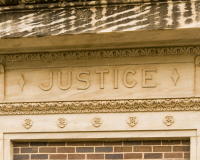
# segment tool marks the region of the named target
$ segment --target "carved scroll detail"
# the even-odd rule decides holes
[[[129,112],[127,113],[134,112],[157,112],[180,111],[200,111],[200,99],[198,98],[192,98],[188,99],[167,99],[135,100],[131,99],[129,100],[116,100],[94,101],[80,101],[52,102],[48,102],[14,103],[0,103],[0,114],[1,116],[6,115],[21,115],[23,114],[28,115],[51,114],[68,114],[91,113],[118,113]]]
[[[105,50],[81,51],[80,52],[74,51],[56,52],[48,53],[50,52],[45,53],[41,53],[13,54],[4,54],[6,55],[1,54],[0,57],[0,63],[3,62],[20,62],[41,61],[46,61],[51,62],[49,61],[66,60],[71,60],[78,59],[76,60],[83,59],[106,59],[121,58],[125,58],[146,57],[153,57],[168,56],[189,55],[200,55],[200,46],[191,46],[187,47],[173,47],[153,48],[139,48],[133,49]],[[195,65],[198,65],[199,60],[197,60]]]

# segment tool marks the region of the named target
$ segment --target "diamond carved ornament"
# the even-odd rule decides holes
[[[23,74],[21,74],[20,79],[18,83],[20,87],[21,91],[23,91],[23,88],[26,82],[25,83]]]
[[[175,68],[171,78],[173,79],[175,85],[176,87],[177,82],[180,77],[178,73],[176,68]]]

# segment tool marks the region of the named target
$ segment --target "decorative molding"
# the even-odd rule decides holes
[[[99,117],[94,117],[92,120],[92,122],[93,126],[98,127],[102,125],[102,119]]]
[[[144,3],[155,2],[159,2],[160,0],[127,0],[120,1],[116,0],[104,0],[100,1],[96,0],[72,0],[74,1],[70,0],[11,0],[0,0],[0,6],[14,5],[25,4],[41,4],[50,3],[51,5],[55,3],[55,4],[60,3],[62,3],[61,7],[70,6],[85,6],[102,5],[117,4],[121,4],[138,3]],[[173,0],[174,1],[179,1],[177,0]],[[172,0],[168,0],[168,1],[172,1]],[[195,0],[197,1],[199,0]],[[161,2],[162,4],[162,1]]]
[[[1,81],[0,86],[0,99],[2,102],[5,98],[5,68],[3,64],[0,64],[0,83]]]
[[[135,117],[129,117],[127,122],[129,126],[134,127],[138,122],[137,118]]]
[[[33,121],[30,119],[25,119],[23,122],[23,126],[27,129],[31,128],[33,124]]]
[[[173,73],[171,77],[173,79],[174,83],[175,87],[177,83],[177,81],[178,81],[180,77],[178,73],[176,68],[175,68]]]
[[[63,128],[67,125],[67,122],[65,118],[59,118],[57,121],[57,123],[58,127]]]
[[[23,88],[26,82],[25,83],[23,74],[21,74],[20,79],[18,83],[20,87],[21,91],[23,91]]]
[[[191,98],[189,99],[161,99],[139,100],[118,100],[96,101],[83,101],[61,102],[41,102],[19,103],[1,103],[0,106],[0,114],[1,116],[6,115],[28,115],[51,114],[69,114],[92,113],[107,113],[138,112],[152,112],[185,111],[200,111],[200,99],[198,98]]]
[[[187,47],[174,47],[154,48],[146,48],[128,49],[108,50],[104,50],[84,51],[67,51],[63,52],[45,53],[34,53],[14,54],[10,54],[0,55],[0,61],[1,63],[12,62],[20,62],[41,61],[47,61],[66,60],[70,60],[77,59],[75,60],[82,59],[103,59],[120,58],[124,58],[145,57],[150,57],[167,56],[188,55],[200,55],[200,46],[189,46]]]
[[[171,116],[166,116],[163,121],[164,121],[164,123],[165,125],[170,126],[174,123],[174,118]]]

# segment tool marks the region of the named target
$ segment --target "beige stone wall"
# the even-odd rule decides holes
[[[200,119],[200,80],[200,61],[199,57],[200,53],[199,36],[193,30],[185,31],[158,31],[125,33],[85,35],[13,39],[1,39],[0,72],[0,160],[13,160],[14,155],[21,154],[23,148],[29,148],[33,142],[67,142],[64,146],[51,146],[55,152],[61,147],[83,147],[88,146],[68,146],[68,142],[74,141],[136,141],[142,141],[140,146],[151,148],[148,152],[135,152],[135,145],[129,146],[132,150],[115,153],[115,146],[111,146],[113,150],[112,154],[123,154],[123,159],[127,153],[138,153],[142,158],[153,153],[164,158],[168,155],[178,155],[183,158],[190,155],[190,160],[199,160],[200,154],[200,127],[199,123]],[[46,146],[36,146],[34,153],[27,153],[31,159],[31,154],[56,154],[56,153],[39,153],[50,149]],[[183,150],[176,151],[176,147],[181,147],[185,140],[190,140],[190,145],[183,144],[187,149],[186,155]],[[180,143],[175,145],[163,145],[164,140],[179,140]],[[145,145],[146,140],[159,140],[161,144],[151,145]],[[171,152],[161,151],[154,153],[156,147],[167,147]],[[69,81],[68,72],[72,72],[71,87],[66,89]],[[16,146],[15,142],[25,142],[30,146]],[[60,153],[69,158],[69,154],[79,154],[77,153]],[[96,154],[95,148],[100,146],[93,145],[94,152],[91,154]],[[90,153],[84,151],[84,159]],[[124,147],[125,142],[121,143],[120,147]],[[105,142],[101,145],[105,148]],[[90,84],[87,89],[88,80]],[[107,153],[103,153],[105,158]]]

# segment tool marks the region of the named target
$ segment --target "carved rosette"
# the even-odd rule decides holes
[[[57,121],[57,123],[58,127],[63,128],[67,125],[67,122],[65,118],[59,118]]]
[[[127,121],[128,125],[132,127],[134,127],[138,122],[137,118],[135,117],[129,117]]]
[[[23,126],[27,129],[31,128],[33,124],[33,121],[30,119],[25,119],[23,122]]]
[[[98,127],[102,125],[102,119],[99,117],[94,117],[92,120],[92,122],[93,126]]]
[[[166,116],[164,119],[164,124],[168,126],[171,126],[174,122],[175,121],[173,117],[171,116]]]

